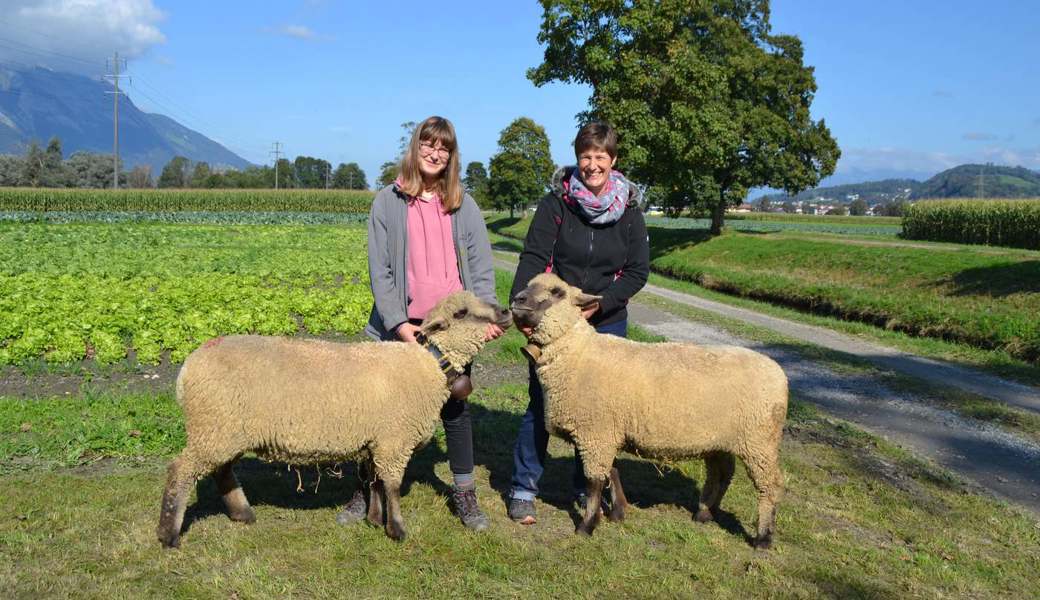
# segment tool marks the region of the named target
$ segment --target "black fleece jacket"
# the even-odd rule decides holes
[[[516,294],[523,290],[534,276],[545,271],[552,255],[552,270],[566,282],[590,294],[601,295],[600,309],[590,320],[590,324],[597,326],[613,323],[627,318],[627,301],[646,284],[649,272],[649,249],[647,232],[642,210],[635,202],[630,202],[620,220],[607,226],[591,225],[553,193],[549,193],[539,203],[527,234],[510,294],[510,303]]]

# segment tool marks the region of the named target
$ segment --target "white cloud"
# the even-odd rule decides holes
[[[987,132],[968,132],[963,134],[962,139],[969,141],[994,141],[1000,138],[995,134]]]
[[[290,24],[283,27],[281,31],[282,34],[291,37],[303,40],[311,40],[315,38],[316,34],[306,26]]]
[[[265,27],[263,31],[277,35],[288,37],[304,41],[309,41],[313,42],[334,40],[334,36],[317,33],[305,25],[295,24],[287,24],[276,27]]]
[[[93,74],[104,73],[107,60],[117,51],[128,60],[139,57],[154,45],[167,41],[158,25],[166,16],[149,0],[5,0],[0,32],[6,43],[0,49],[0,62],[44,66],[56,70]]]

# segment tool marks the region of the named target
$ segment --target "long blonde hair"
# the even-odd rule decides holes
[[[432,144],[439,142],[450,152],[448,161],[438,180],[436,190],[441,199],[443,209],[447,212],[453,212],[461,206],[463,198],[463,190],[460,179],[460,162],[455,131],[451,121],[438,116],[431,116],[417,126],[401,161],[399,173],[400,179],[400,189],[409,196],[418,196],[423,192],[422,177],[419,164],[420,156],[420,143],[424,142]]]

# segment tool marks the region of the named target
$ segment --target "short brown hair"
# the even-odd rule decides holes
[[[425,142],[433,144],[440,142],[450,153],[448,162],[441,174],[437,191],[440,196],[442,206],[446,212],[453,212],[461,206],[463,198],[463,190],[460,179],[460,159],[457,147],[457,139],[453,125],[449,120],[438,116],[431,116],[418,125],[414,132],[400,164],[400,190],[410,196],[419,196],[422,192],[422,178],[419,165],[420,143]]]
[[[617,158],[617,133],[611,126],[605,123],[596,121],[585,124],[579,131],[574,141],[575,158],[588,149],[603,150],[613,158]]]

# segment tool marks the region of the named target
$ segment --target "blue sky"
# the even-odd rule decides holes
[[[338,162],[357,161],[373,181],[381,163],[396,156],[401,123],[437,113],[454,120],[464,161],[486,161],[495,151],[499,132],[515,117],[528,116],[547,128],[556,162],[569,162],[576,113],[585,107],[589,89],[573,85],[532,86],[524,72],[539,63],[543,52],[536,40],[542,12],[538,2],[359,2],[308,0],[282,2],[131,0],[4,0],[11,5],[0,19],[0,42],[38,49],[35,60],[89,73],[117,48],[129,55],[130,97],[143,109],[166,114],[219,141],[252,162],[269,162],[272,143],[278,140],[290,158],[302,153]],[[827,2],[820,0],[773,0],[773,31],[798,35],[806,46],[806,63],[815,66],[818,88],[813,115],[824,118],[844,151],[835,182],[904,174],[924,177],[959,163],[986,161],[1040,169],[1040,35],[1040,11],[1033,0]]]

